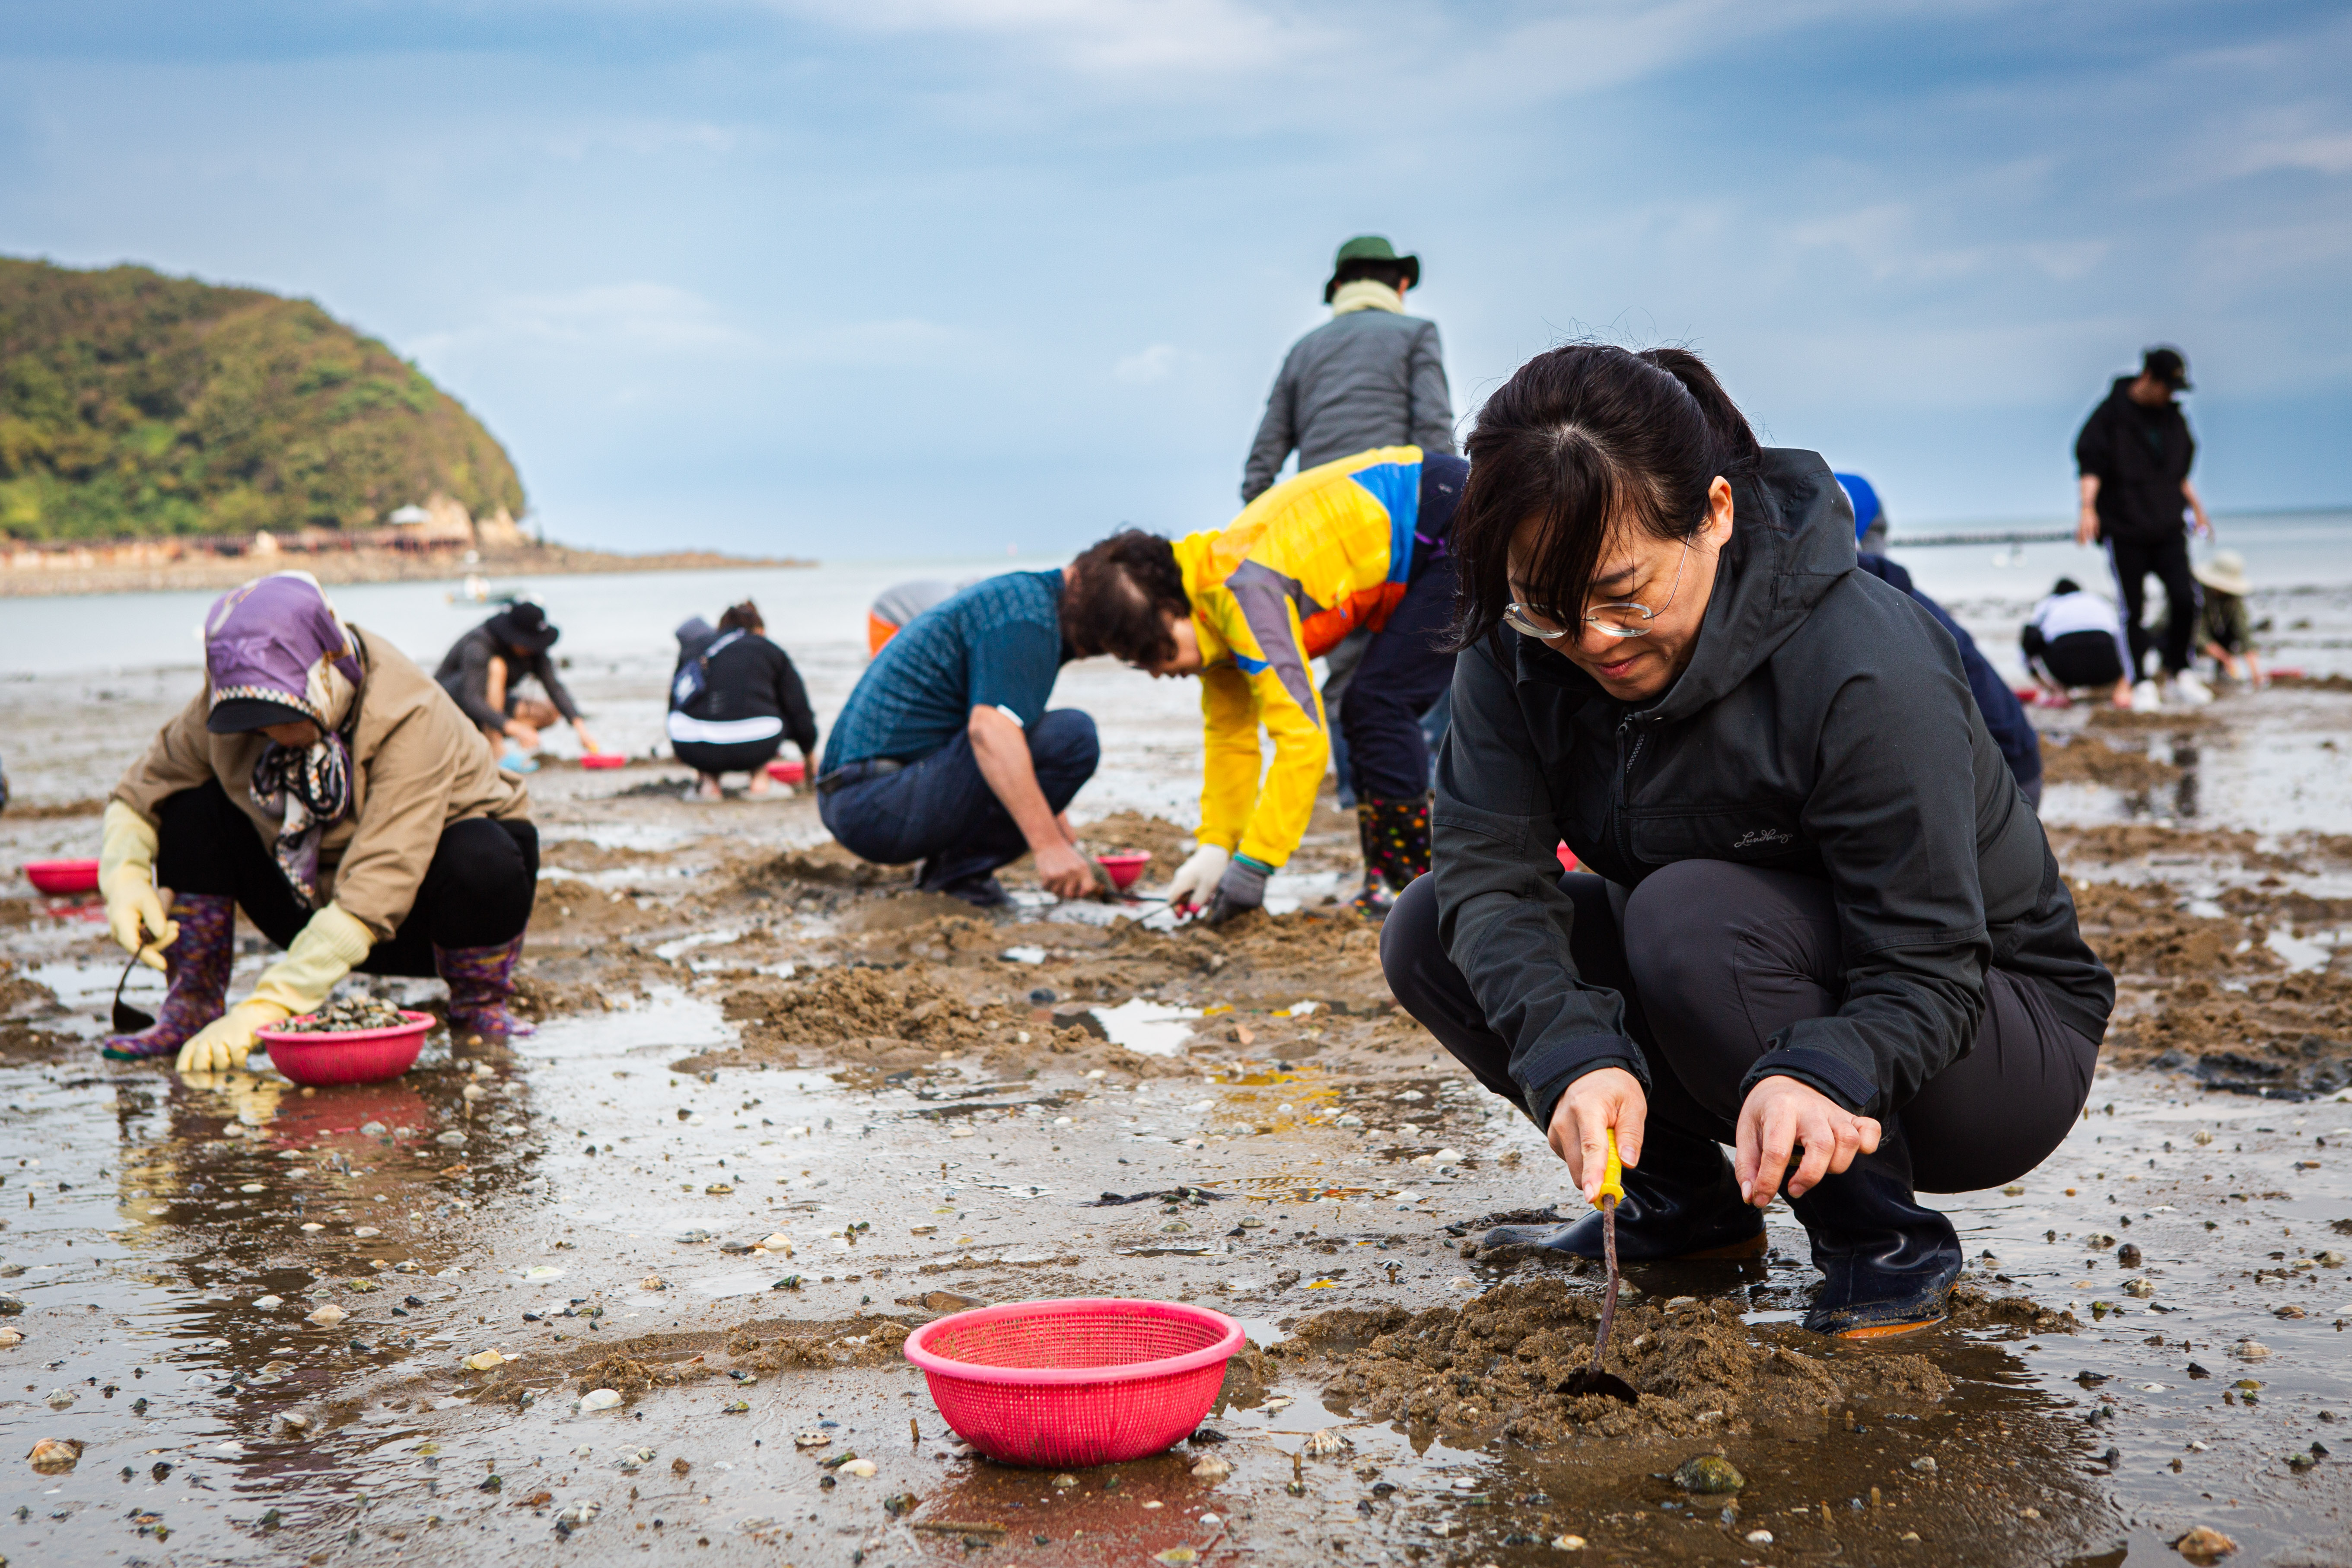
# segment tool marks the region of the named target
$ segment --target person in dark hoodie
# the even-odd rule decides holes
[[[1969,632],[1938,604],[1916,587],[1907,569],[1885,557],[1887,521],[1875,489],[1863,476],[1840,472],[1834,476],[1853,508],[1858,567],[1907,594],[1932,616],[1956,643],[1972,697],[2025,796],[2038,810],[2042,790],[2042,763],[2038,738],[2015,692],[1984,657]]]
[[[814,756],[818,731],[803,681],[786,652],[764,636],[764,622],[755,603],[748,599],[724,612],[715,631],[697,618],[679,627],[680,658],[674,674],[666,726],[675,757],[698,772],[698,795],[706,799],[722,799],[721,774],[739,772],[750,774],[749,794],[764,795],[772,786],[765,770],[789,738],[806,760]]]
[[[435,672],[435,679],[500,752],[500,765],[512,772],[530,773],[538,767],[530,754],[540,749],[540,731],[560,721],[570,722],[585,752],[600,751],[548,653],[562,633],[547,620],[542,605],[521,599],[485,621],[454,643]],[[542,699],[522,697],[519,689],[525,679],[535,679],[546,696]]]
[[[2119,377],[2080,431],[2074,449],[2079,473],[2079,543],[2104,542],[2114,574],[2130,649],[2136,708],[2158,709],[2166,698],[2143,668],[2152,639],[2143,625],[2146,578],[2158,576],[2166,594],[2168,631],[2160,649],[2160,665],[2173,697],[2192,707],[2210,700],[2211,694],[2190,668],[2200,598],[2190,563],[2184,508],[2193,516],[2197,533],[2210,538],[2211,521],[2189,476],[2197,447],[2176,395],[2191,388],[2184,356],[2175,348],[2159,344],[2145,350],[2138,375]]]
[[[1395,996],[1482,1082],[1542,1127],[1588,1199],[1597,1195],[1612,1131],[1625,1161],[1617,1251],[1629,1258],[1755,1255],[1764,1248],[1762,1208],[1785,1193],[1825,1278],[1804,1321],[1817,1332],[1857,1336],[1901,1332],[1939,1321],[1964,1259],[1951,1223],[1914,1194],[1994,1187],[2033,1167],[2060,1144],[2084,1104],[2114,998],[2114,981],[2084,942],[2057,861],[1971,698],[1954,643],[1916,600],[1857,568],[1849,506],[1823,460],[1811,452],[1764,449],[1705,363],[1685,352],[1570,345],[1529,361],[1482,408],[1454,532],[1464,600],[1450,730],[1438,768],[1432,871],[1398,900],[1381,934],[1382,963]],[[1599,1215],[1555,1229],[1504,1228],[1486,1239],[1600,1255]],[[1554,848],[1563,839],[1586,870],[1561,876]]]

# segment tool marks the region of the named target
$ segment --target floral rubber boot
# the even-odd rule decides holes
[[[433,948],[436,969],[448,987],[447,1025],[453,1039],[495,1039],[534,1033],[533,1025],[514,1016],[508,1006],[512,994],[512,971],[524,940],[520,935],[506,943],[473,948]]]
[[[100,1044],[101,1056],[111,1060],[138,1060],[175,1056],[189,1038],[223,1016],[234,954],[235,900],[228,896],[184,894],[175,898],[168,915],[180,928],[172,945],[163,950],[168,991],[152,1026],[135,1033],[110,1036]]]
[[[1374,919],[1383,919],[1395,896],[1430,868],[1429,799],[1424,796],[1405,800],[1360,799],[1356,807],[1366,876],[1363,889],[1351,903],[1359,912]]]

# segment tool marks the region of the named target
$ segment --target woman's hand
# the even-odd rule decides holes
[[[1827,1175],[1846,1171],[1857,1154],[1875,1152],[1883,1131],[1878,1121],[1852,1113],[1822,1093],[1794,1079],[1774,1075],[1761,1079],[1748,1096],[1738,1119],[1735,1170],[1744,1199],[1760,1209],[1769,1205],[1796,1147],[1802,1145],[1801,1160],[1788,1184],[1790,1197],[1801,1196]]]
[[[1606,1165],[1606,1131],[1615,1128],[1621,1161],[1627,1168],[1638,1165],[1646,1119],[1646,1098],[1639,1080],[1623,1068],[1603,1068],[1575,1079],[1557,1101],[1549,1130],[1549,1144],[1565,1163],[1589,1202],[1595,1201]]]
[[[509,718],[504,727],[504,735],[519,749],[526,752],[535,752],[541,748],[541,741],[538,728],[521,718]]]

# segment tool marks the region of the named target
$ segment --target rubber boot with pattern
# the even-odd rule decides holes
[[[508,1006],[512,994],[512,970],[524,939],[520,935],[505,944],[465,949],[433,948],[436,969],[448,987],[448,1026],[452,1039],[462,1040],[473,1036],[488,1039],[532,1034],[534,1026],[512,1015]]]
[[[1357,806],[1360,847],[1365,865],[1365,885],[1352,903],[1360,912],[1378,918],[1384,916],[1395,895],[1430,868],[1429,799],[1423,796],[1401,801],[1360,797]]]
[[[1949,1218],[1916,1202],[1908,1148],[1897,1116],[1883,1117],[1880,1147],[1874,1154],[1857,1155],[1845,1173],[1829,1176],[1789,1205],[1809,1232],[1814,1263],[1825,1278],[1802,1324],[1813,1331],[1853,1339],[1898,1334],[1931,1326],[1948,1316],[1949,1290],[1964,1267],[1965,1257]]]
[[[227,896],[188,894],[176,897],[168,915],[179,927],[177,938],[163,952],[168,991],[153,1026],[135,1034],[109,1037],[101,1045],[101,1054],[110,1059],[129,1060],[175,1056],[187,1040],[223,1015],[234,954],[235,900]]]
[[[1727,1159],[1715,1142],[1653,1122],[1646,1131],[1640,1164],[1622,1169],[1625,1195],[1616,1208],[1617,1249],[1621,1260],[1643,1261],[1679,1258],[1750,1258],[1767,1250],[1763,1212],[1742,1200]],[[1596,1260],[1603,1256],[1602,1219],[1596,1211],[1564,1224],[1499,1226],[1485,1234],[1483,1247],[1525,1245]]]

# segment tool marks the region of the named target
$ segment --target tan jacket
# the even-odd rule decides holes
[[[517,775],[499,768],[488,742],[437,683],[398,649],[353,626],[362,668],[351,740],[353,768],[353,810],[325,831],[320,847],[320,900],[331,900],[384,942],[406,917],[446,826],[477,817],[519,821],[530,816],[526,788]],[[207,688],[160,731],[144,756],[127,772],[111,795],[153,824],[166,797],[216,779],[252,822],[265,847],[274,844],[280,824],[254,799],[250,780],[267,739],[259,733],[213,734],[205,729],[211,698]]]

